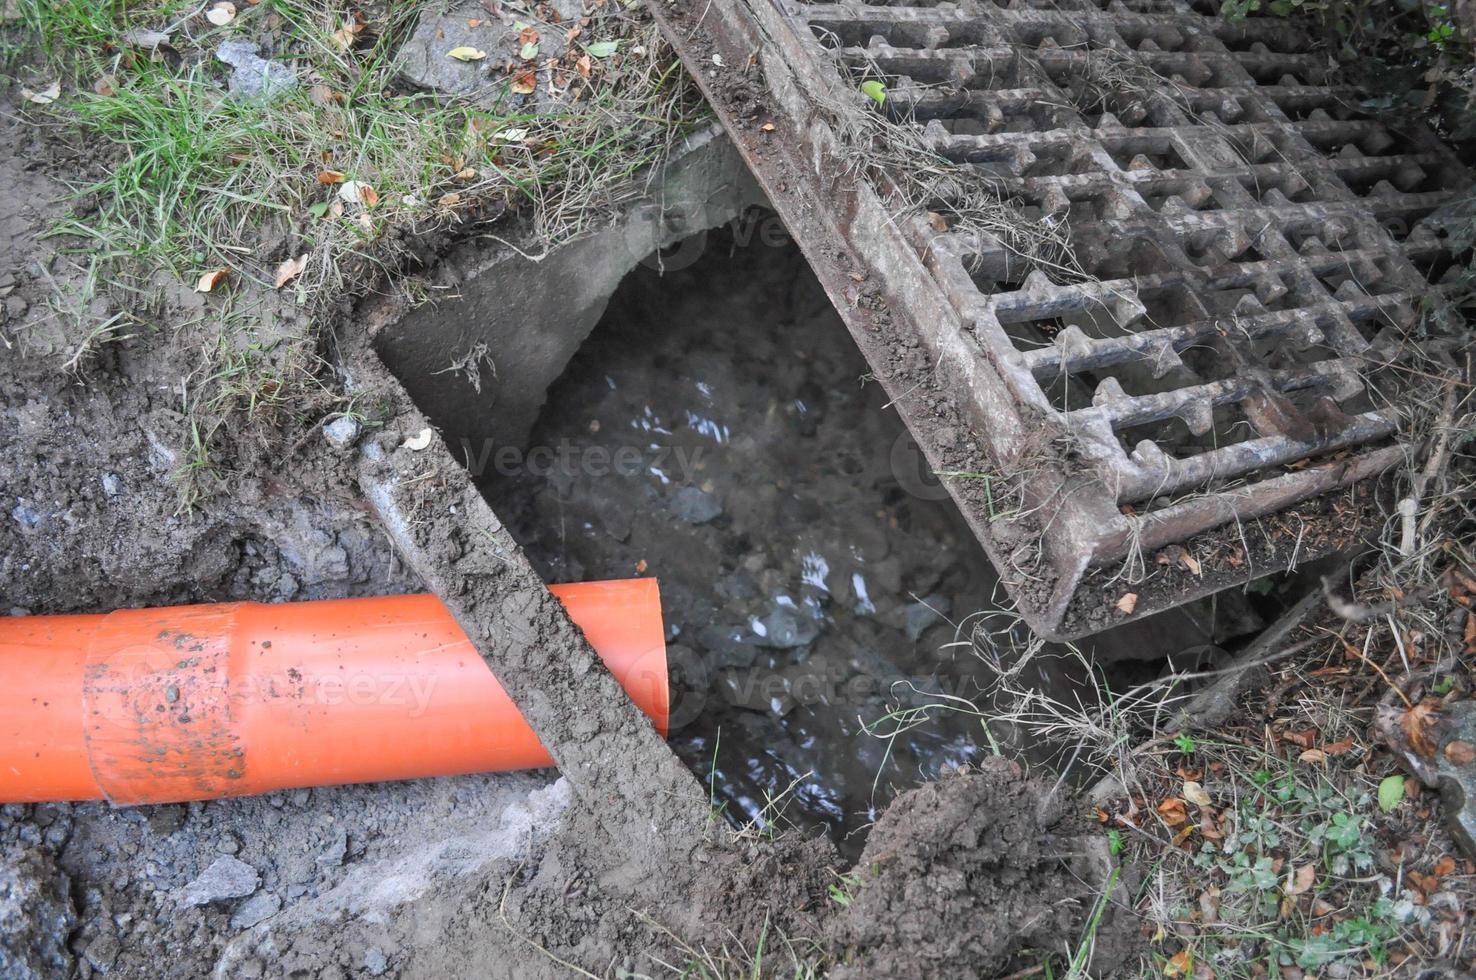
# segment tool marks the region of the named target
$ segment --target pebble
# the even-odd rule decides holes
[[[674,494],[669,505],[671,511],[677,518],[692,524],[701,524],[711,521],[722,513],[722,506],[716,497],[698,488],[689,486],[680,488]]]
[[[773,599],[767,614],[757,621],[753,631],[755,635],[753,642],[761,646],[779,649],[790,649],[807,646],[817,638],[820,632],[820,626],[814,619],[793,605]]]
[[[218,858],[200,875],[181,890],[179,901],[183,906],[197,906],[250,895],[260,886],[260,876],[254,868],[237,858],[227,855]]]
[[[362,430],[362,426],[358,420],[349,416],[343,416],[324,426],[322,431],[324,439],[333,447],[340,450],[350,449],[357,441]]]
[[[243,98],[270,97],[290,90],[298,84],[297,76],[283,62],[270,60],[260,57],[257,44],[239,40],[226,40],[217,47],[215,55],[221,61],[231,65],[234,70],[229,81],[229,89],[232,96]]]
[[[240,930],[248,929],[276,914],[282,908],[282,899],[272,892],[262,892],[248,899],[237,908],[230,920],[230,924],[233,929]]]
[[[373,976],[380,976],[387,970],[388,964],[386,955],[382,949],[376,946],[368,949],[365,954],[364,965],[366,972]]]
[[[109,472],[103,474],[100,479],[104,491],[108,496],[115,497],[120,495],[122,491],[122,482],[120,477],[115,473]]]

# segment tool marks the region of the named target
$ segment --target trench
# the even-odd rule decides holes
[[[438,427],[544,579],[551,583],[652,576],[660,582],[673,698],[669,745],[709,790],[713,807],[735,826],[825,832],[854,857],[876,815],[896,793],[997,752],[1059,767],[1070,746],[1039,743],[998,721],[987,726],[976,707],[994,703],[997,671],[1025,664],[1013,683],[1070,703],[1092,698],[1088,661],[1114,686],[1154,677],[1168,654],[1205,649],[1253,632],[1263,622],[1241,595],[1205,600],[1101,634],[1080,645],[1086,660],[1038,643],[998,609],[1006,602],[996,574],[945,490],[937,483],[800,252],[771,211],[749,206],[719,214],[695,235],[666,237],[602,296],[570,299],[561,317],[522,321],[515,302],[493,319],[542,326],[547,354],[534,363],[499,360],[497,346],[477,339],[487,305],[454,301],[385,333],[378,349]],[[462,285],[471,297],[531,295],[539,303],[558,302],[560,287],[538,265],[496,262]],[[421,358],[448,334],[471,358],[441,352],[442,367],[407,371],[408,349]]]

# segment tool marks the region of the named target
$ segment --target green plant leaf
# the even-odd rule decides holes
[[[619,41],[601,41],[586,46],[585,50],[591,57],[603,59],[613,56],[618,51],[619,45]]]
[[[887,93],[886,88],[882,82],[875,80],[869,80],[860,84],[860,91],[865,95],[873,100],[879,105],[885,104],[887,97]]]
[[[539,45],[536,43],[525,43],[521,46],[520,53],[520,57],[524,60],[531,60],[536,58],[539,52]]]
[[[1387,813],[1395,809],[1404,798],[1405,780],[1402,775],[1391,775],[1381,781],[1378,788],[1378,802],[1382,811]]]

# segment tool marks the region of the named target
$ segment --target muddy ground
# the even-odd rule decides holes
[[[117,809],[102,803],[9,805],[0,816],[0,915],[6,976],[308,976],[568,973],[568,963],[599,973],[621,969],[655,975],[710,958],[749,966],[761,943],[782,937],[811,962],[869,962],[905,942],[916,965],[961,953],[964,968],[984,972],[1011,966],[1048,937],[1035,919],[982,928],[969,950],[955,950],[956,921],[874,943],[859,907],[840,917],[831,890],[846,865],[824,838],[733,834],[720,820],[652,828],[654,846],[634,858],[606,831],[610,816],[549,772],[293,791],[252,799]],[[379,525],[361,489],[360,458],[376,432],[421,423],[401,394],[375,400],[359,449],[329,441],[320,428],[348,404],[341,350],[366,351],[347,298],[304,310],[286,296],[246,282],[224,297],[205,297],[164,273],[94,283],[83,242],[44,234],[70,206],[57,174],[84,174],[99,164],[75,138],[23,118],[10,91],[0,113],[0,284],[4,305],[0,370],[0,436],[10,450],[0,462],[0,606],[16,616],[222,600],[280,601],[406,592],[423,587]],[[960,777],[936,834],[897,861],[878,851],[859,864],[906,882],[936,874],[1008,873],[1012,885],[1078,936],[1102,888],[1100,866],[1064,874],[1059,854],[1015,853],[1036,822],[1082,842],[1073,855],[1101,848],[1007,763],[986,761],[984,775]],[[228,366],[245,362],[260,393],[292,392],[266,416],[215,432],[208,456],[195,457],[199,398]],[[1020,824],[977,819],[1019,795]],[[128,325],[96,344],[96,328],[117,315]],[[379,383],[359,377],[357,395]],[[309,383],[273,387],[285,376]]]

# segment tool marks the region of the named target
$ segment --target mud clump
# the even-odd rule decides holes
[[[67,877],[57,870],[45,851],[38,849],[7,848],[0,856],[0,975],[11,980],[28,980],[71,975],[73,959],[67,947],[68,937],[77,921],[70,897]]]
[[[976,771],[946,777],[901,795],[877,822],[849,881],[857,883],[851,899],[827,926],[841,963],[832,977],[927,977],[941,974],[987,976],[1009,972],[1022,952],[1070,953],[1084,936],[1106,881],[1107,855],[1101,837],[1071,814],[1048,780],[1027,778],[1017,763],[991,757]],[[1131,918],[1111,906],[1095,931],[1094,975],[1105,975],[1130,946],[1135,934]]]

